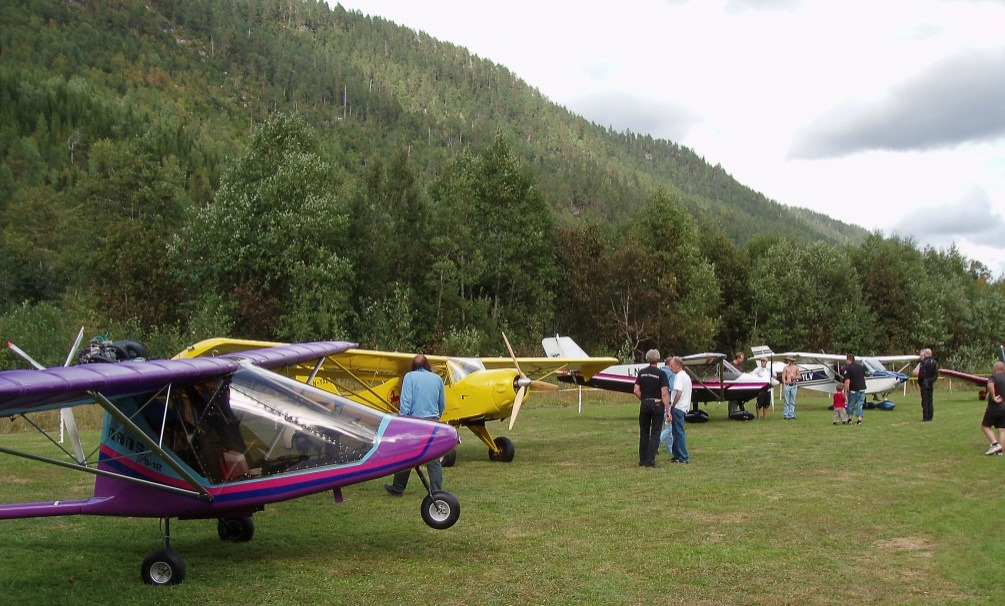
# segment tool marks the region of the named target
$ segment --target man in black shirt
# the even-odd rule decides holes
[[[857,417],[856,425],[863,425],[863,409],[865,397],[866,382],[865,378],[866,370],[864,366],[856,361],[854,355],[848,354],[846,358],[846,365],[843,370],[844,382],[844,390],[847,401],[848,423],[852,422],[852,417]]]
[[[646,361],[649,365],[639,371],[633,392],[640,400],[640,409],[639,420],[640,430],[639,453],[639,466],[656,467],[655,458],[658,451],[659,439],[665,416],[666,408],[669,404],[669,383],[666,374],[659,369],[657,365],[660,358],[659,350],[651,349],[646,354]]]
[[[993,374],[988,381],[987,406],[982,423],[982,430],[992,444],[985,455],[1002,455],[1003,451],[1002,442],[1005,442],[1005,363],[998,361],[993,365]],[[998,428],[998,439],[996,439],[994,428]]]
[[[917,368],[918,380],[921,397],[921,403],[923,416],[922,422],[932,421],[934,415],[933,392],[934,384],[938,376],[938,365],[929,348],[924,348],[920,353],[921,360]]]

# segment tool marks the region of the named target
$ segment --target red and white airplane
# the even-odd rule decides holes
[[[760,393],[771,388],[776,381],[770,378],[763,378],[737,368],[727,360],[727,355],[720,353],[700,353],[681,357],[685,369],[692,378],[692,408],[686,419],[691,422],[704,422],[708,420],[708,412],[699,408],[698,403],[734,401],[743,403],[755,398]],[[574,371],[557,373],[558,381],[624,393],[632,393],[639,371],[649,365],[643,363],[612,365],[587,378]],[[549,358],[582,357],[588,356],[571,338],[556,336],[541,341]],[[730,417],[739,420],[753,419],[753,413],[743,410],[730,413]]]

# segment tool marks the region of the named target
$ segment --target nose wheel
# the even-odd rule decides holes
[[[423,520],[429,527],[436,529],[447,529],[454,525],[460,516],[460,505],[455,496],[446,491],[435,491],[425,497],[422,502],[421,513]]]
[[[424,522],[431,528],[440,530],[452,527],[460,517],[460,504],[458,500],[452,493],[442,490],[432,490],[428,481],[420,468],[416,467],[415,469],[428,494],[422,501],[420,513]]]

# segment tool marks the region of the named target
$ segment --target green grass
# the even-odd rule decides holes
[[[140,584],[139,562],[160,544],[157,520],[77,517],[0,521],[0,595],[4,604],[402,604],[521,604],[544,603],[625,604],[986,604],[1003,595],[1005,458],[982,455],[988,444],[978,429],[984,406],[971,391],[937,389],[935,423],[921,423],[918,395],[897,396],[893,412],[867,411],[864,426],[832,426],[826,398],[800,390],[796,422],[783,422],[777,407],[767,421],[727,422],[723,405],[711,405],[711,423],[687,426],[692,465],[673,467],[662,453],[656,470],[637,467],[637,403],[630,397],[596,392],[584,393],[583,413],[577,413],[575,391],[532,398],[511,433],[500,423],[490,428],[515,440],[517,457],[511,464],[491,463],[482,444],[464,429],[456,467],[445,469],[445,487],[461,499],[462,515],[455,527],[441,532],[426,528],[419,516],[419,483],[414,478],[404,499],[388,498],[380,480],[346,488],[343,504],[335,504],[330,493],[273,505],[255,517],[257,534],[249,544],[223,544],[212,521],[174,521],[172,547],[187,563],[189,577],[180,586],[157,588]],[[0,459],[2,502],[88,496],[92,478],[5,456]],[[21,432],[0,436],[5,445],[24,446],[32,436]]]

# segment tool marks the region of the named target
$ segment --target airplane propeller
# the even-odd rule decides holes
[[[516,384],[518,388],[516,394],[510,419],[509,429],[512,430],[526,394],[531,386],[540,389],[544,389],[557,390],[559,387],[543,381],[535,381],[526,376],[523,372],[505,333],[501,333],[515,367],[519,375]]]

